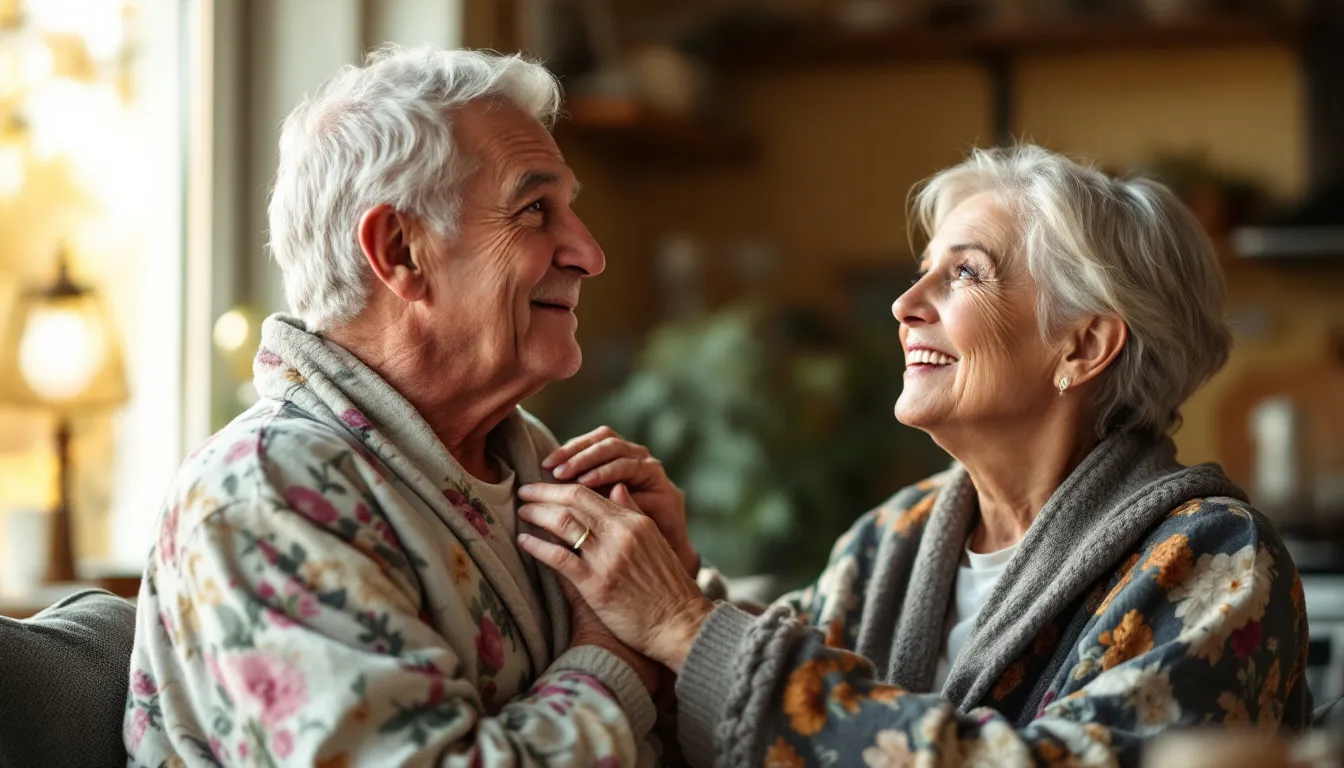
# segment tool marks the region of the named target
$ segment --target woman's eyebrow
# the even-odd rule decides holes
[[[968,241],[961,243],[953,244],[947,250],[952,253],[963,253],[969,251],[978,251],[984,254],[988,257],[997,265],[1000,260],[995,252],[977,241]]]

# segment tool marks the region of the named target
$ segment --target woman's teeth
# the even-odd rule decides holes
[[[909,351],[906,356],[907,365],[912,365],[921,364],[942,366],[956,362],[955,358],[936,351],[923,349],[919,349]]]

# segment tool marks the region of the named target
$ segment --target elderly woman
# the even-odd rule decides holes
[[[472,52],[392,49],[337,74],[290,115],[283,127],[270,219],[271,243],[296,315],[268,319],[254,368],[260,401],[188,458],[170,490],[141,593],[124,736],[133,765],[628,765],[653,757],[642,741],[651,724],[658,668],[614,639],[588,610],[571,612],[557,576],[516,549],[515,483],[543,480],[542,459],[558,445],[546,429],[518,408],[518,402],[579,369],[575,313],[581,281],[604,270],[604,255],[570,206],[578,187],[548,131],[559,104],[558,84],[544,68],[516,58]]]
[[[621,640],[679,673],[680,740],[693,763],[723,765],[1134,764],[1142,739],[1174,726],[1256,726],[1269,732],[1303,727],[1310,703],[1303,675],[1307,635],[1300,579],[1276,532],[1217,466],[1182,467],[1167,436],[1184,401],[1225,362],[1230,341],[1223,317],[1223,286],[1213,250],[1193,218],[1168,190],[1149,181],[1112,179],[1045,150],[1029,147],[979,152],[933,178],[916,196],[917,217],[931,237],[914,284],[893,304],[907,365],[895,415],[903,423],[924,430],[957,461],[949,471],[905,489],[859,520],[835,546],[830,565],[813,588],[786,597],[759,617],[707,598],[691,581],[680,495],[643,450],[606,431],[574,441],[548,460],[562,478],[578,477],[580,485],[525,486],[519,514],[572,543],[584,536],[578,553],[525,534],[521,545],[566,577]],[[610,501],[581,487],[618,483]]]

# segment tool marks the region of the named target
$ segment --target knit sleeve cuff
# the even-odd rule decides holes
[[[678,736],[684,755],[692,766],[710,766],[714,763],[716,729],[725,716],[742,643],[748,634],[755,617],[730,604],[720,604],[706,619],[689,650],[676,684],[678,703]]]
[[[550,665],[548,672],[571,670],[590,675],[606,687],[617,700],[629,719],[630,727],[637,743],[642,740],[652,727],[656,718],[656,711],[651,697],[638,676],[625,661],[605,649],[589,645],[584,645],[568,649]]]

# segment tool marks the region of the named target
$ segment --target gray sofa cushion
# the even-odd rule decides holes
[[[70,596],[27,620],[0,619],[0,766],[31,768],[63,766],[125,766],[127,758],[122,739],[122,723],[128,692],[128,674],[135,629],[135,607],[129,602],[96,589]]]

